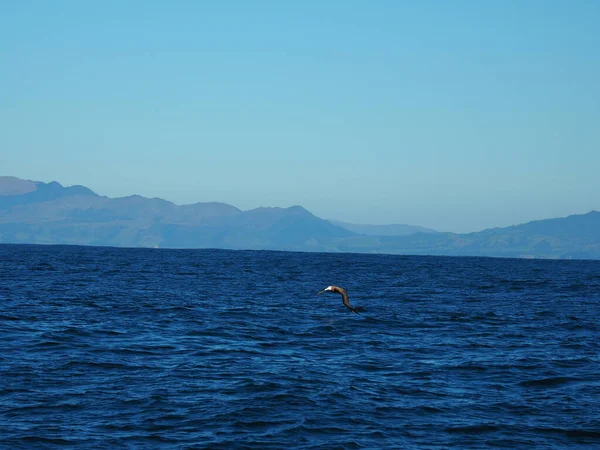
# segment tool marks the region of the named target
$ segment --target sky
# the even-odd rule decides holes
[[[400,0],[206,1],[80,1],[4,0],[0,2],[0,174],[41,181],[85,185],[102,195],[115,197],[138,194],[184,204],[202,201],[222,201],[246,210],[261,206],[303,206],[320,217],[358,223],[407,223],[444,231],[467,232],[600,209],[600,1],[504,0],[404,1]]]

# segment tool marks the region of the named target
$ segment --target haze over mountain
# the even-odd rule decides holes
[[[0,243],[62,244],[184,248],[268,249],[277,250],[446,255],[600,259],[600,213],[596,211],[564,218],[541,220],[504,228],[496,228],[468,234],[444,233],[409,225],[376,226],[351,224],[320,219],[299,205],[286,208],[264,207],[243,211],[231,205],[215,202],[178,205],[159,198],[147,198],[137,195],[113,199],[99,195],[84,186],[63,187],[59,182],[44,183],[24,180],[13,177],[0,177]]]
[[[402,224],[375,225],[365,224],[355,224],[334,220],[330,220],[331,223],[359,234],[370,236],[404,236],[422,232],[425,233],[434,233],[438,231],[424,227]]]

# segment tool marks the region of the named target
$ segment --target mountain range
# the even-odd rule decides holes
[[[42,183],[6,176],[0,178],[0,243],[63,244],[138,247],[186,248],[263,249],[301,251],[344,252],[545,258],[567,258],[600,259],[600,212],[592,211],[586,214],[536,221],[504,228],[496,228],[468,234],[445,233],[410,225],[360,225],[319,218],[300,206],[286,208],[264,207],[243,211],[231,205],[215,202],[180,205],[158,198],[147,198],[137,195],[113,199],[99,195],[84,186],[63,187],[59,182]]]

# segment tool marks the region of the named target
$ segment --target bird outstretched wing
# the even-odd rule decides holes
[[[343,303],[346,307],[356,314],[360,314],[350,305],[348,296],[346,291],[344,290],[340,290],[341,296],[342,294]]]

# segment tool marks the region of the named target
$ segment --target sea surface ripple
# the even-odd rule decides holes
[[[56,246],[0,245],[0,447],[5,449],[106,448],[198,449],[202,448],[253,449],[290,448],[339,449],[386,448],[419,449],[468,448],[600,448],[600,262],[303,253],[258,251],[127,249]],[[330,283],[346,287],[359,315],[351,314],[336,295],[315,295]]]

